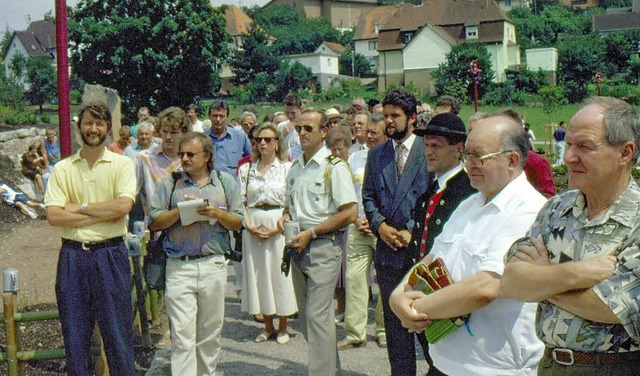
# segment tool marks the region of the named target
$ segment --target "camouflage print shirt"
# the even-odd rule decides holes
[[[538,337],[550,348],[566,348],[583,352],[624,352],[640,350],[640,314],[639,310],[640,288],[640,187],[630,178],[630,183],[620,197],[601,216],[589,221],[584,194],[576,190],[569,191],[550,199],[540,212],[530,231],[532,236],[541,237],[548,250],[551,263],[563,263],[581,260],[608,253],[617,254],[618,262],[616,269],[610,278],[594,286],[593,290],[610,308],[620,320],[622,324],[607,324],[590,321],[577,316],[546,301],[539,302],[536,319],[536,329]],[[512,247],[510,256],[516,248]]]

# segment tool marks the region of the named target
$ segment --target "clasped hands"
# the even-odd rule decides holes
[[[418,312],[412,306],[416,300],[426,297],[427,295],[420,291],[413,290],[412,286],[409,284],[405,284],[403,289],[398,288],[392,294],[389,300],[390,307],[400,320],[403,326],[411,333],[415,332],[419,333],[425,330],[432,322],[429,318],[427,314]]]
[[[411,239],[411,234],[407,229],[402,230],[398,230],[390,226],[384,222],[379,226],[378,231],[382,240],[391,248],[395,251],[399,248],[403,248],[408,246]]]

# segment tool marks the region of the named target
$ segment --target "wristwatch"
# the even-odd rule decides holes
[[[80,211],[81,213],[86,215],[88,211],[88,204],[87,202],[83,202],[80,207]]]
[[[312,226],[309,230],[311,234],[312,239],[317,239],[318,236],[317,236],[315,231],[313,227]]]

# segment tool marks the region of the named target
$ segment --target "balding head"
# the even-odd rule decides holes
[[[485,117],[475,120],[473,128],[469,133],[465,146],[465,166],[473,187],[477,189],[485,195],[490,202],[502,189],[522,173],[528,148],[526,134],[517,121],[507,115],[499,114],[490,114]]]

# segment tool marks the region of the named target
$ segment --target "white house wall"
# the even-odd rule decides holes
[[[451,50],[451,44],[439,35],[429,27],[425,27],[420,32],[416,34],[415,39],[410,42],[403,50],[403,54],[404,70],[431,69],[437,68],[439,64],[445,61],[446,56]]]
[[[376,47],[373,50],[369,49],[369,43],[374,41],[377,47],[377,39],[369,39],[367,40],[358,40],[354,41],[354,45],[356,54],[360,54],[367,58],[371,65],[372,70],[376,71],[378,67],[379,55]]]

